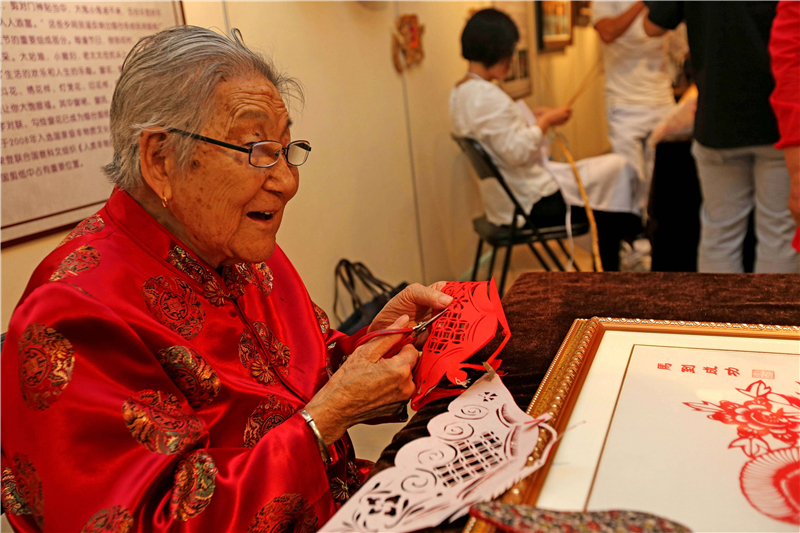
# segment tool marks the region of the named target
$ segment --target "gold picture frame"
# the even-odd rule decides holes
[[[637,391],[635,383],[643,383],[658,391],[657,402],[666,389],[646,380],[665,380],[669,387],[700,388],[699,396],[731,400],[758,389],[763,394],[771,390],[766,384],[800,383],[800,326],[783,326],[595,317],[575,320],[527,410],[534,417],[547,413],[552,417],[550,423],[562,437],[552,449],[544,467],[511,488],[498,500],[508,503],[525,504],[563,510],[634,508],[625,504],[615,505],[615,498],[622,498],[615,489],[605,496],[597,486],[598,478],[608,480],[625,475],[614,461],[613,445],[620,442],[625,427],[635,427],[625,420],[623,405],[636,405],[626,413],[644,409],[649,403],[624,404],[621,399],[632,397],[630,392],[623,395],[623,389]],[[713,401],[681,402],[676,414],[666,414],[667,430],[678,416],[713,431],[730,431],[731,426],[708,420],[709,416],[692,411],[707,410],[706,415],[719,408]],[[780,380],[768,370],[755,369],[749,374],[731,366],[725,368],[723,361],[745,361],[757,365],[776,364]],[[726,449],[715,449],[711,452],[725,458],[728,470],[730,462],[749,458],[737,453],[737,446],[747,446],[739,438]],[[678,361],[694,357],[721,362],[723,366],[704,366],[670,363],[651,364],[669,356]],[[681,522],[681,517],[670,516],[663,510],[665,503],[660,500],[649,509],[647,502],[635,508]],[[471,518],[464,532],[471,533],[495,531],[491,524]],[[551,435],[542,429],[538,444],[528,461],[538,460]],[[761,513],[751,501],[751,507],[762,514],[753,519],[777,523],[770,531],[778,531],[782,526],[797,527]],[[706,524],[687,523],[683,524],[693,530],[709,530]],[[709,392],[715,387],[728,392],[719,397]],[[789,395],[800,399],[795,385]],[[647,456],[652,448],[645,447],[640,455]],[[663,453],[656,443],[651,453]],[[787,396],[770,392],[778,400]],[[587,455],[586,464],[581,463],[580,455]],[[603,503],[589,505],[590,499]],[[603,461],[610,461],[611,467],[604,466]],[[597,474],[606,471],[605,478]]]

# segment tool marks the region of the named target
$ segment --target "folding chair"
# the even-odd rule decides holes
[[[484,241],[492,247],[492,252],[489,269],[489,276],[491,277],[498,248],[503,246],[507,249],[504,261],[499,290],[502,296],[509,266],[512,250],[515,245],[526,244],[546,271],[551,271],[551,268],[533,244],[539,242],[558,270],[565,271],[564,267],[547,242],[554,240],[565,254],[570,255],[561,239],[568,238],[567,225],[537,227],[529,213],[525,211],[510,189],[496,166],[482,146],[476,141],[470,138],[453,136],[453,138],[467,156],[480,179],[493,179],[497,180],[515,207],[513,221],[515,222],[520,214],[528,223],[520,229],[514,222],[508,226],[498,226],[488,221],[485,215],[473,220],[473,226],[479,237],[478,247],[473,269],[472,280],[476,280],[479,263]],[[589,222],[571,223],[573,236],[581,235],[589,232]],[[580,270],[574,263],[575,270]]]

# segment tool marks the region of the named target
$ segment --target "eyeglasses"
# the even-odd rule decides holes
[[[249,164],[259,168],[269,168],[277,163],[282,152],[289,165],[297,167],[305,163],[311,150],[310,142],[303,140],[293,141],[284,148],[280,142],[269,140],[256,142],[248,148],[228,143],[200,135],[169,127],[168,131],[173,132],[212,144],[249,154]]]

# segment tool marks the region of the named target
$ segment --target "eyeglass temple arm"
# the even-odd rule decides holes
[[[216,145],[236,150],[245,153],[249,154],[251,150],[240,146],[228,143],[196,134],[173,128],[168,129],[168,131],[178,133],[189,137]]]

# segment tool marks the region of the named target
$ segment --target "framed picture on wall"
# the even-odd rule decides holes
[[[513,56],[510,70],[506,78],[500,85],[502,89],[514,99],[525,97],[532,93],[532,83],[530,75],[530,62],[531,58],[529,52],[531,46],[530,18],[532,14],[530,2],[508,1],[495,1],[492,6],[509,15],[515,23],[520,33],[520,38]]]
[[[539,51],[546,51],[561,50],[572,43],[573,33],[573,25],[572,18],[573,12],[571,2],[562,0],[544,0],[536,2],[537,39]]]
[[[113,151],[109,126],[109,110],[113,92],[125,57],[140,38],[185,22],[180,1],[97,2],[88,0],[77,4],[1,2],[2,20],[17,20],[21,23],[3,28],[2,144],[2,212],[1,241],[5,247],[67,229],[97,211],[109,197],[113,188],[100,168],[112,161]],[[42,16],[46,22],[35,24]]]
[[[502,501],[568,511],[636,509],[679,523],[694,531],[797,532],[800,516],[797,489],[800,478],[800,328],[792,326],[705,323],[636,319],[595,318],[575,321],[527,411],[534,417],[548,412],[560,437],[543,467],[508,492]],[[543,450],[549,437],[541,438],[534,457]]]

